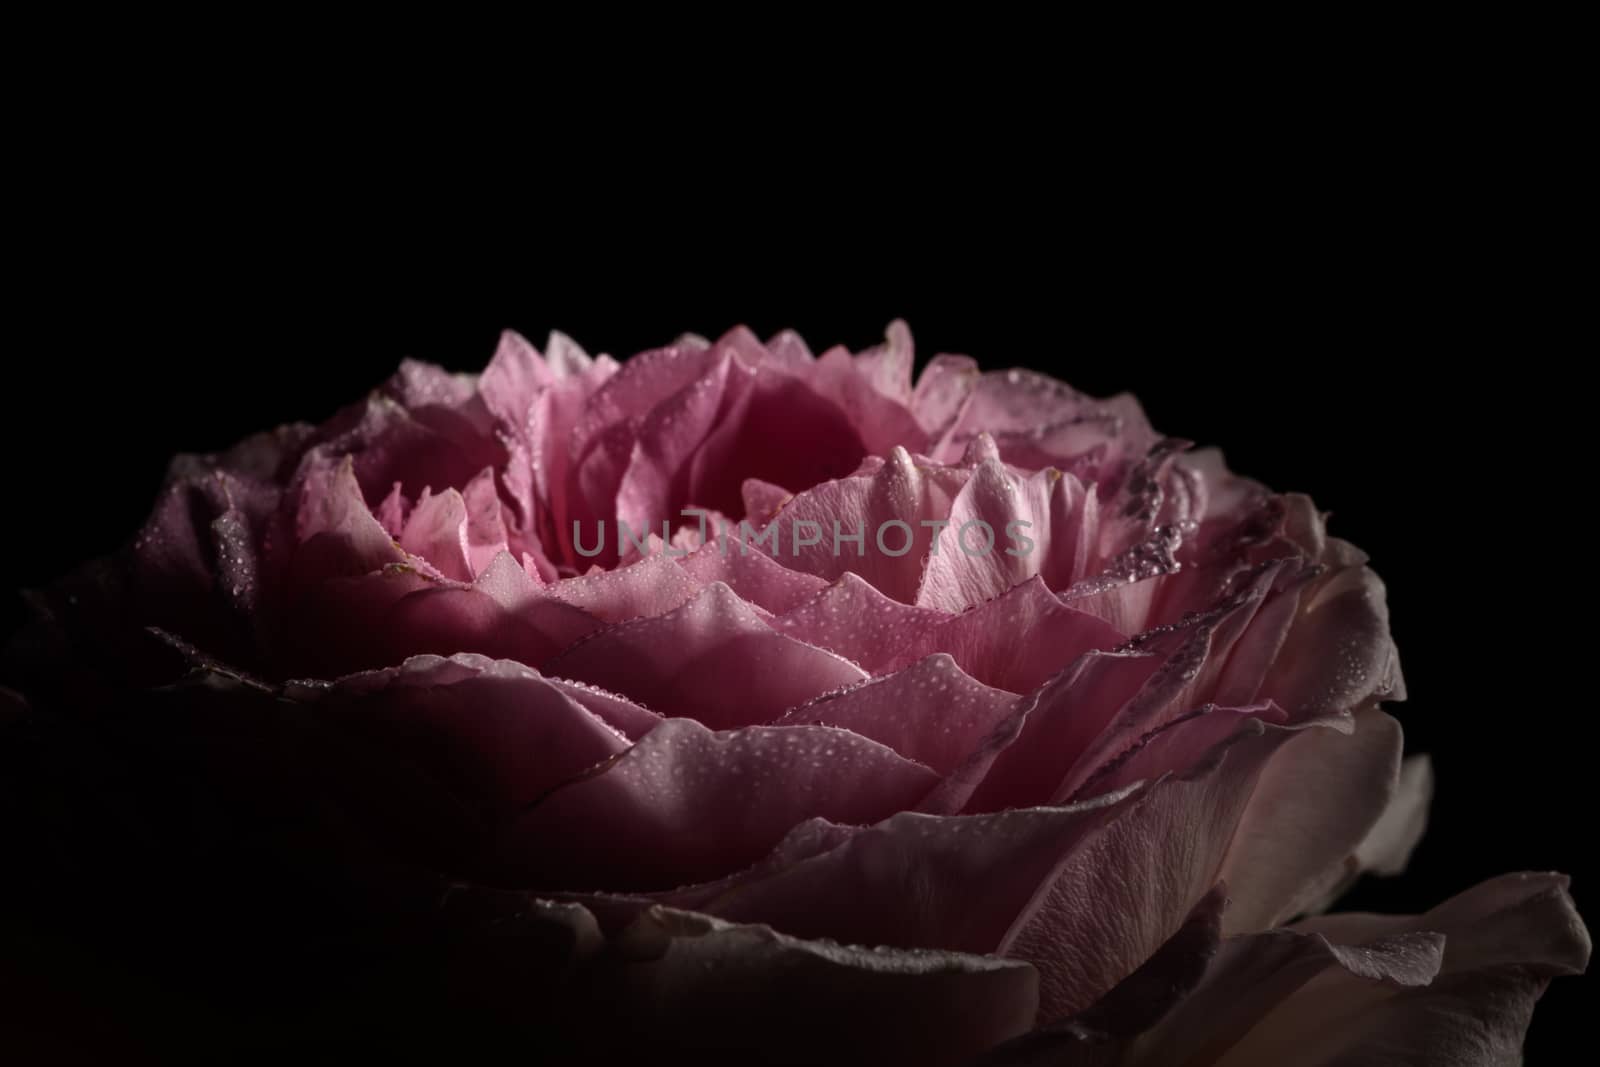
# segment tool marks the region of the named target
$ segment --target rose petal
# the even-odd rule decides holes
[[[1140,965],[1175,931],[1216,880],[1229,844],[1244,811],[1260,768],[1278,747],[1298,731],[1245,717],[1234,732],[1213,744],[1184,772],[1160,780],[1135,804],[1068,853],[1001,941],[1000,953],[1033,962],[1041,974],[1041,1019],[1047,1021],[1081,1012]]]
[[[786,568],[762,552],[737,543],[731,533],[723,542],[713,534],[705,544],[681,561],[681,566],[700,586],[722,581],[743,599],[777,615],[792,611],[827,586],[822,579]],[[799,632],[784,630],[797,638],[819,644]]]
[[[900,655],[908,639],[927,632],[943,618],[940,614],[890,599],[853,573],[847,572],[809,600],[771,622],[774,630],[849,658],[865,670],[876,673],[891,663],[908,664],[924,656]]]
[[[327,715],[336,715],[369,743],[389,747],[429,772],[457,797],[473,797],[490,819],[519,809],[559,783],[627,749],[628,739],[563,690],[521,664],[466,653],[448,657],[416,656],[396,667],[353,675],[323,684],[295,683],[288,688],[290,698],[316,701]]]
[[[951,654],[966,673],[988,685],[1020,693],[1032,691],[1078,657],[1090,651],[1110,649],[1123,643],[1124,636],[1096,617],[1067,606],[1046,588],[1043,581],[1034,577],[998,597],[931,627],[923,622],[903,629],[913,637],[890,666],[894,668],[940,650]]]
[[[641,617],[659,616],[682,606],[698,594],[702,586],[683,568],[659,551],[625,567],[562,580],[548,587],[549,594],[610,623],[617,623]]]
[[[1509,875],[1481,884],[1421,917],[1331,916],[1299,924],[1296,929],[1340,944],[1369,943],[1378,937],[1391,940],[1433,932],[1445,935],[1445,952],[1439,976],[1423,988],[1396,990],[1333,972],[1302,988],[1265,1016],[1217,1063],[1230,1067],[1286,1062],[1286,1057],[1316,1067],[1353,1067],[1382,1058],[1395,1063],[1422,1063],[1479,1067],[1517,1062],[1533,1006],[1552,977],[1583,972],[1590,954],[1590,939],[1572,904],[1562,875]]]
[[[744,1063],[959,1065],[991,1045],[1024,1031],[1032,1023],[1036,979],[1027,965],[980,956],[946,952],[872,949],[797,939],[760,925],[740,925],[659,906],[645,913],[620,939],[625,951],[649,958],[633,966],[628,996],[621,1003],[627,1025],[648,1036],[648,1055],[677,1052]]]
[[[919,466],[904,448],[896,447],[882,467],[870,476],[856,476],[825,483],[797,495],[783,506],[764,532],[779,539],[776,548],[765,549],[787,566],[833,581],[851,571],[891,599],[914,604],[924,558],[932,546],[933,528],[921,523],[944,520],[966,472]],[[860,552],[841,540],[835,552],[836,523],[838,536],[865,534]],[[819,542],[805,547],[796,543],[815,531]],[[904,523],[904,527],[887,525],[892,522]]]
[[[1228,933],[1270,928],[1307,909],[1346,876],[1345,865],[1395,796],[1403,739],[1398,722],[1376,708],[1356,715],[1351,735],[1322,730],[1305,732],[1278,751],[1263,773],[1222,869],[1233,896],[1225,921]]]
[[[910,407],[919,425],[935,440],[940,439],[954,424],[968,400],[979,375],[978,363],[969,356],[940,354],[933,357],[917,379]]]
[[[717,734],[688,719],[668,719],[611,763],[550,793],[516,822],[503,838],[501,853],[516,877],[541,885],[567,889],[661,889],[715,877],[750,864],[772,849],[792,826],[814,816],[840,822],[871,822],[912,805],[937,779],[931,771],[851,732],[823,727],[756,727]]]
[[[872,679],[840,692],[827,695],[787,712],[776,725],[810,724],[846,729],[876,741],[945,775],[952,771],[1001,720],[1017,698],[1012,694],[985,686],[966,675],[950,656],[940,653],[884,678]]]
[[[787,710],[822,693],[861,681],[866,674],[843,658],[775,632],[725,585],[719,582],[706,587],[679,608],[654,618],[633,620],[597,633],[541,667],[542,672],[619,690],[663,714],[688,716],[716,729],[771,721]]]

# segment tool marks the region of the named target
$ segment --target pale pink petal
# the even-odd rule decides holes
[[[463,535],[468,562],[473,576],[480,575],[497,555],[508,550],[508,536],[493,471],[485,469],[463,488],[461,493],[465,508]]]
[[[1049,548],[1047,530],[1040,530],[1040,515],[1047,511],[1049,488],[1044,479],[1020,477],[1007,470],[996,458],[977,463],[950,506],[947,525],[933,540],[916,596],[916,605],[953,614],[997,596],[1038,573],[1038,561]],[[1043,550],[1021,552],[1007,534],[1020,529],[1043,542]]]
[[[941,614],[892,600],[852,573],[847,572],[810,599],[772,621],[772,629],[846,657],[868,672],[879,673],[893,661],[904,666],[945,646],[930,646],[920,655],[901,654],[906,642],[931,630],[944,618]]]
[[[820,578],[784,567],[760,550],[740,545],[732,534],[721,541],[713,528],[707,543],[682,560],[680,564],[695,582],[705,585],[720,581],[727,585],[743,599],[777,615],[791,612],[826,588],[826,583]],[[785,630],[801,640],[812,640],[805,635]],[[823,647],[831,647],[821,642],[810,641]]]
[[[962,412],[948,438],[948,447],[965,448],[969,439],[984,431],[994,436],[1007,460],[1031,466],[1053,466],[1098,480],[1116,477],[1148,449],[1155,437],[1135,400],[1126,395],[1103,400],[1088,397],[1053,379],[1025,370],[1010,370],[980,375]],[[1072,433],[1072,427],[1091,427],[1088,433]]]
[[[631,740],[637,741],[662,721],[660,716],[623,696],[583,683],[557,678],[548,678],[546,681]]]
[[[373,514],[391,538],[398,540],[403,532],[409,504],[404,496],[400,482],[395,482],[391,490]]]
[[[602,571],[557,582],[547,587],[550,595],[581,608],[606,622],[616,623],[636,618],[661,615],[682,606],[700,591],[701,586],[686,570],[659,551],[634,563],[616,570]]]
[[[1118,710],[1142,687],[1160,665],[1160,658],[1138,652],[1088,652],[1015,705],[1013,712],[924,802],[923,810],[940,813],[993,811],[1044,803],[1057,792],[1063,778]]]
[[[330,577],[359,575],[377,571],[389,563],[404,563],[404,554],[368,509],[355,476],[352,462],[347,458],[335,466],[316,465],[303,481],[296,523],[297,546],[294,565],[302,583]]]
[[[748,380],[756,375],[728,354],[707,366],[703,373],[671,394],[661,396],[638,424],[628,462],[616,491],[615,516],[635,529],[659,528],[663,521],[676,521],[679,508],[688,502],[721,508],[723,501],[697,494],[690,497],[691,486],[683,472],[706,438],[726,425],[724,409],[728,393],[742,394],[752,387]]]
[[[949,652],[969,675],[989,685],[1019,693],[1031,691],[1086,652],[1115,648],[1123,643],[1124,636],[1100,619],[1070,607],[1050,592],[1040,579],[1034,577],[1002,595],[937,624],[904,628],[912,638],[894,661],[896,667],[937,651]]]
[[[460,582],[470,582],[474,579],[467,544],[467,508],[461,494],[452,487],[433,495],[426,489],[411,512],[399,543],[405,551],[424,560],[446,578]]]
[[[869,680],[849,689],[820,697],[785,714],[776,725],[806,724],[839,727],[878,741],[904,756],[927,765],[941,774],[949,774],[1005,716],[1017,697],[974,681],[947,655],[939,653],[886,677]]]
[[[488,409],[508,428],[516,432],[524,426],[536,396],[554,380],[554,376],[536,349],[525,338],[508,329],[501,334],[497,349],[478,380],[478,389]]]
[[[908,326],[903,320],[896,319],[887,326],[884,343],[859,353],[855,358],[855,367],[858,374],[869,387],[885,397],[903,405],[909,405],[912,399],[912,372],[915,359],[914,343]]]
[[[896,447],[877,473],[825,483],[800,494],[783,506],[766,529],[778,539],[776,549],[767,549],[783,564],[832,581],[852,571],[888,597],[910,604],[915,602],[924,559],[932,545],[934,528],[922,523],[944,520],[966,473],[919,466],[905,449]],[[843,536],[865,534],[861,547],[842,541]],[[797,544],[815,534],[816,544]],[[905,526],[887,526],[894,521]]]
[[[917,379],[910,406],[914,416],[923,430],[935,441],[954,424],[968,400],[979,375],[978,363],[969,356],[940,354],[933,357]]]
[[[816,391],[844,411],[869,455],[885,455],[894,447],[905,447],[920,455],[928,453],[929,435],[924,432],[905,403],[885,395],[864,381],[851,356],[845,349],[835,347],[818,358],[810,384]]]
[[[598,633],[540,668],[547,674],[576,679],[627,693],[659,713],[692,717],[716,729],[771,721],[789,709],[827,691],[858,682],[867,676],[846,659],[777,633],[720,581],[705,588],[680,607],[659,617],[631,621]]]
[[[741,485],[741,498],[744,516],[753,531],[760,531],[785,504],[794,497],[794,493],[780,486],[754,478],[747,478]]]

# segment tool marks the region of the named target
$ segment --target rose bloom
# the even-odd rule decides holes
[[[273,1024],[293,988],[380,990],[338,1002],[351,1031],[424,1042],[422,1018],[453,1004],[443,1049],[500,1041],[585,1063],[696,1050],[717,1062],[956,1064],[1499,1064],[1516,1062],[1534,1003],[1551,977],[1585,969],[1589,942],[1559,874],[1511,874],[1474,887],[1421,916],[1319,915],[1360,872],[1398,873],[1422,832],[1431,784],[1425,757],[1403,760],[1401,729],[1381,705],[1404,695],[1380,580],[1303,495],[1277,493],[1228,471],[1220,454],[1158,435],[1130,396],[1098,401],[1031,371],[983,372],[966,356],[936,355],[914,381],[911,335],[896,322],[879,348],[812,354],[798,335],[690,337],[619,364],[553,334],[543,353],[509,332],[480,376],[415,363],[324,425],[289,425],[215,455],[178,457],[148,523],[128,550],[35,597],[40,616],[15,653],[14,723],[70,723],[124,769],[114,807],[139,828],[131,845],[103,826],[73,851],[163,881],[153,905],[195,985],[235,983]]]

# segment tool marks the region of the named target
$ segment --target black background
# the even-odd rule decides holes
[[[579,158],[516,170],[511,208],[486,207],[469,179],[500,168],[496,150],[473,154],[448,190],[394,183],[421,153],[400,154],[356,179],[242,149],[182,171],[110,183],[66,167],[60,206],[36,211],[12,315],[4,426],[7,584],[37,585],[128,538],[142,519],[171,452],[213,449],[281,421],[322,418],[381,380],[407,355],[476,371],[509,326],[541,345],[551,327],[619,358],[691,330],[711,337],[740,322],[762,334],[797,327],[814,348],[872,345],[893,316],[908,319],[922,357],[944,350],[1049,371],[1094,394],[1136,391],[1159,430],[1225,448],[1233,468],[1281,489],[1304,490],[1333,515],[1331,531],[1365,548],[1386,583],[1411,698],[1399,711],[1412,750],[1432,752],[1439,782],[1430,831],[1404,878],[1360,885],[1349,905],[1418,912],[1483,878],[1518,869],[1565,869],[1591,925],[1600,919],[1589,822],[1595,757],[1588,740],[1589,625],[1574,622],[1593,589],[1584,480],[1574,476],[1572,345],[1560,320],[1577,312],[1578,285],[1531,241],[1550,222],[1517,196],[1496,201],[1451,168],[1412,171],[1390,160],[1275,159],[1227,176],[1195,173],[1175,158],[1083,190],[1062,170],[945,173],[946,153],[812,158],[792,188],[771,183],[784,153],[632,159],[619,168]],[[1535,1019],[1532,1063],[1554,1062],[1588,992],[1588,979],[1556,981]],[[566,167],[559,186],[539,174]]]

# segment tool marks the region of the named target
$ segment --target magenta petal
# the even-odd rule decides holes
[[[681,607],[655,618],[632,620],[592,636],[541,668],[547,674],[571,678],[626,692],[657,712],[694,718],[716,729],[772,721],[785,711],[825,692],[860,681],[867,676],[848,660],[777,633],[722,582],[709,585]]]
[[[1017,697],[1010,693],[985,686],[966,675],[950,656],[940,653],[888,676],[867,681],[849,689],[820,697],[787,713],[776,725],[807,724],[840,727],[872,739],[943,774],[949,774],[1005,716]]]
[[[574,889],[661,889],[717,877],[759,860],[795,825],[813,816],[846,823],[873,822],[914,803],[937,779],[928,768],[901,758],[883,746],[845,731],[821,727],[756,727],[717,734],[689,719],[668,719],[610,764],[549,794],[509,828],[501,852],[517,875],[543,885]]]
[[[845,656],[869,672],[879,673],[892,662],[906,665],[945,646],[921,644],[923,655],[901,654],[907,641],[934,630],[945,618],[942,614],[892,600],[855,575],[847,572],[807,601],[772,621],[773,629],[803,641]]]
[[[643,914],[618,940],[624,954],[641,960],[632,965],[634,997],[617,1005],[629,1024],[650,1035],[650,1059],[683,1052],[687,1062],[711,1056],[716,1062],[854,1065],[908,1064],[959,1067],[988,1047],[1024,1031],[1033,1021],[1037,981],[1030,967],[1015,962],[962,953],[876,949],[797,939],[762,925],[734,925],[700,914],[658,907]]]
[[[938,651],[949,652],[968,674],[986,684],[1020,693],[1030,692],[1084,653],[1114,648],[1124,641],[1123,635],[1098,618],[1065,605],[1035,577],[1004,594],[933,626],[908,630],[914,637],[893,663],[899,665]]]

